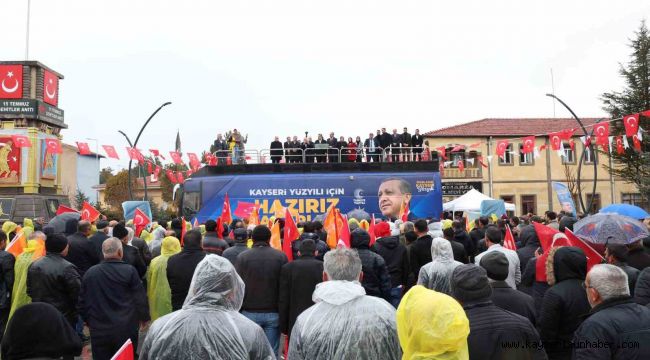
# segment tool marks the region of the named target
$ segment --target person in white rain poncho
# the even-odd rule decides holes
[[[340,248],[326,253],[324,257],[324,272],[323,277],[325,282],[318,284],[313,294],[314,305],[303,312],[298,318],[291,333],[288,358],[292,360],[347,359],[371,359],[396,360],[402,357],[396,329],[395,310],[389,303],[382,299],[365,295],[364,289],[359,282],[361,275],[361,261],[355,249]]]
[[[182,309],[164,316],[155,321],[150,328],[141,350],[140,359],[259,359],[269,360],[275,358],[272,349],[262,329],[238,312],[242,304],[244,295],[244,284],[229,261],[217,255],[207,255],[197,266],[191,283],[189,292]]]
[[[443,238],[437,237],[432,240],[431,249],[432,261],[421,268],[419,274],[417,284],[425,286],[426,288],[447,294],[451,294],[450,284],[452,271],[458,266],[462,264],[454,259],[451,243],[447,240]]]

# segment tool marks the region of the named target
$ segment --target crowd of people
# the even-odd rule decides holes
[[[272,163],[301,163],[369,162],[390,161],[394,162],[405,161],[419,161],[428,156],[427,146],[417,128],[412,136],[405,127],[402,133],[398,133],[397,129],[393,129],[391,134],[387,132],[385,127],[376,131],[376,136],[372,132],[363,140],[359,135],[354,138],[341,136],[337,139],[332,131],[327,139],[322,134],[318,134],[316,140],[306,134],[302,141],[296,136],[288,136],[283,143],[277,135],[270,145],[270,155]]]
[[[628,245],[607,245],[605,253],[606,263],[595,265],[587,273],[587,257],[580,248],[568,246],[563,232],[555,235],[550,251],[542,253],[534,222],[563,230],[578,221],[571,216],[549,212],[544,217],[478,218],[469,233],[464,219],[369,222],[367,218],[349,218],[350,246],[328,247],[327,234],[319,220],[298,223],[299,237],[281,250],[271,246],[271,226],[248,224],[248,220],[235,220],[223,227],[211,220],[194,228],[180,219],[158,224],[137,234],[132,222],[99,220],[95,223],[69,219],[62,234],[51,227],[23,224],[23,231],[28,231],[28,246],[18,258],[3,250],[0,254],[3,336],[0,348],[3,359],[48,358],[77,357],[88,339],[94,359],[109,359],[129,338],[142,359],[302,359],[650,359],[650,251],[641,241]],[[0,233],[0,249],[16,232],[17,224],[5,222]],[[516,252],[502,246],[507,224],[512,228],[517,247]],[[282,229],[285,219],[275,219]]]
[[[222,166],[226,164],[229,158],[232,164],[246,164],[245,149],[245,145],[248,140],[248,135],[242,135],[236,128],[231,131],[226,132],[225,136],[219,133],[210,148],[210,152],[216,156],[217,165]]]

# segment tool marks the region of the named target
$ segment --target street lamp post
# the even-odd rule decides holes
[[[135,140],[132,144],[129,138],[123,131],[119,130],[117,131],[124,136],[129,144],[131,148],[136,148],[141,135],[143,131],[154,116],[164,107],[171,104],[171,102],[165,102],[155,110],[145,122],[141,128]],[[132,190],[131,185],[131,175],[132,161],[130,158],[129,162],[128,173],[128,179],[129,199],[133,200]],[[147,201],[147,190],[146,177],[144,180],[144,200]]]
[[[587,214],[592,211],[593,202],[595,197],[597,181],[597,171],[598,173],[597,163],[594,159],[593,163],[594,175],[592,191],[592,195],[589,202],[589,212],[585,207],[584,202],[582,198],[581,177],[581,173],[582,165],[585,159],[586,151],[583,151],[581,155],[576,178],[576,186],[577,186],[579,202],[582,209],[583,213]],[[563,105],[572,115],[582,129],[585,136],[591,136],[592,134],[588,133],[583,123],[569,106],[559,98],[553,94],[546,94],[546,96],[553,98]],[[588,149],[592,156],[595,155],[594,150],[593,144],[589,141]]]

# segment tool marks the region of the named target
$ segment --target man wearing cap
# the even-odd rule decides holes
[[[246,245],[247,239],[247,233],[246,229],[242,228],[238,228],[233,231],[233,235],[235,242],[232,247],[228,248],[223,252],[222,256],[230,261],[234,265],[238,255],[248,250],[247,243]]]
[[[103,220],[99,220],[96,224],[97,232],[88,239],[92,243],[96,250],[98,259],[103,261],[102,246],[103,241],[109,238],[109,230],[111,230],[107,221]]]
[[[69,248],[65,259],[76,266],[80,276],[83,277],[84,273],[92,266],[97,264],[100,260],[93,245],[88,238],[91,232],[91,225],[89,221],[81,220],[83,221],[78,221],[76,229],[74,229],[74,221],[70,221],[65,225],[70,228],[68,230],[77,230],[68,236],[68,242]]]
[[[62,258],[68,254],[68,239],[62,234],[52,234],[45,240],[46,255],[36,261],[29,267],[26,284],[27,293],[31,298],[33,302],[44,302],[52,305],[59,310],[74,328],[76,325],[78,316],[77,311],[77,304],[81,283],[81,279],[76,267],[71,263]]]
[[[505,282],[509,272],[509,263],[507,257],[502,253],[494,251],[484,255],[481,259],[479,265],[486,270],[492,291],[491,300],[496,306],[527,318],[534,324],[536,323],[536,315],[534,301],[530,295],[526,294],[521,291],[513,289]]]
[[[488,226],[485,231],[485,243],[488,249],[475,257],[474,264],[479,264],[482,257],[491,252],[501,252],[507,257],[509,264],[509,271],[507,279],[505,281],[511,288],[516,289],[518,284],[521,282],[521,270],[519,257],[515,251],[505,248],[501,245],[502,233],[496,226]]]
[[[451,277],[452,296],[462,304],[470,324],[470,333],[468,340],[470,359],[547,359],[539,336],[533,324],[526,318],[497,307],[490,299],[492,292],[485,269],[473,264],[466,264],[456,267]]]

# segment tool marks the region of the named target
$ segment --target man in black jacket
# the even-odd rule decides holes
[[[150,319],[147,298],[141,279],[135,268],[122,261],[122,242],[115,238],[105,240],[102,246],[104,261],[88,270],[82,281],[79,302],[79,310],[90,330],[93,360],[110,360],[129,337],[133,343],[133,349],[137,348],[139,326],[144,329]]]
[[[380,140],[378,137],[374,137],[373,133],[369,133],[369,137],[365,140],[363,146],[364,146],[364,150],[366,154],[366,162],[379,162],[379,157],[381,153],[381,149]]]
[[[315,258],[321,261],[326,253],[329,249],[325,241],[323,241],[315,231],[315,225],[311,222],[308,221],[303,224],[303,231],[299,238],[292,242],[292,254],[293,258],[297,258],[300,256],[298,254],[302,241],[307,239],[311,240],[315,243],[316,249],[316,253]]]
[[[529,295],[514,289],[508,285],[505,281],[509,273],[509,261],[505,254],[497,251],[493,251],[485,254],[479,261],[479,265],[486,270],[492,291],[491,300],[496,306],[527,318],[532,324],[536,324],[536,312],[533,298]]]
[[[412,137],[410,133],[408,133],[406,126],[405,128],[404,126],[402,136],[401,134],[402,140],[402,144],[401,144],[403,148],[402,150],[403,158],[404,161],[411,161],[412,141]]]
[[[460,243],[454,240],[454,232],[453,228],[449,227],[443,230],[443,234],[444,238],[450,242],[452,246],[452,250],[454,255],[454,260],[465,264],[469,263],[469,259],[465,250],[465,247]]]
[[[137,249],[140,257],[147,268],[151,262],[152,258],[152,254],[150,249],[147,243],[141,238],[135,236],[135,226],[131,224],[126,228],[129,233],[129,244]]]
[[[628,250],[626,246],[622,244],[609,244],[606,248],[605,253],[605,257],[608,263],[619,267],[626,273],[630,292],[630,296],[634,297],[634,290],[640,271],[637,269],[626,264],[628,254]]]
[[[53,234],[48,236],[45,242],[46,256],[37,260],[30,265],[27,275],[26,286],[27,295],[31,297],[32,302],[45,302],[50,304],[57,308],[73,327],[76,327],[78,314],[77,307],[81,283],[81,279],[75,266],[63,258],[68,252],[68,242],[65,236],[61,234]]]
[[[245,294],[241,310],[242,314],[260,326],[264,331],[275,353],[278,353],[280,339],[278,306],[280,275],[282,266],[288,262],[286,255],[270,247],[269,242],[272,234],[266,225],[259,225],[254,228],[252,235],[253,247],[239,255],[235,263],[235,268],[245,284]]]
[[[414,149],[413,150],[414,155],[413,158],[414,161],[421,161],[422,159],[423,147],[422,149],[423,142],[423,138],[420,134],[419,129],[416,129],[414,134],[411,139],[411,145]]]
[[[282,142],[279,141],[279,137],[275,136],[274,140],[270,145],[270,156],[272,163],[276,164],[279,163],[282,158],[283,152],[283,147]]]
[[[96,265],[100,261],[94,245],[89,241],[88,236],[90,236],[91,230],[91,224],[87,221],[79,221],[77,227],[77,232],[68,236],[68,244],[69,248],[68,253],[65,259],[76,266],[80,276],[83,277],[85,273],[91,266]],[[65,223],[67,228],[69,223],[77,221],[72,219]],[[71,223],[69,227],[73,227]]]
[[[579,247],[557,247],[550,250],[547,263],[547,278],[551,287],[545,292],[540,313],[538,315],[538,326],[543,345],[551,359],[570,359],[572,350],[571,345],[574,333],[591,309],[582,285],[586,275],[587,261],[585,254]]]
[[[572,359],[579,360],[606,359],[650,359],[650,308],[634,303],[629,295],[629,291],[625,272],[617,266],[606,264],[594,265],[587,276],[584,283],[588,300],[592,308],[588,317],[577,330],[574,337]]]
[[[473,244],[472,240],[467,232],[463,223],[459,221],[455,221],[451,224],[454,231],[454,240],[462,244],[465,248],[467,254],[471,263],[474,261],[474,257],[476,254],[476,249]]]
[[[6,327],[7,321],[11,306],[11,294],[14,282],[14,271],[15,259],[13,254],[5,251],[6,246],[8,241],[7,236],[4,232],[0,231],[0,311],[0,335]]]
[[[292,141],[290,136],[287,136],[286,140],[283,144],[284,149],[285,163],[291,163],[292,161],[292,153],[290,149],[291,149],[292,145]]]
[[[470,333],[467,339],[470,359],[546,359],[546,355],[541,345],[540,338],[534,326],[527,318],[505,310],[495,305],[490,299],[492,291],[488,283],[486,271],[481,267],[471,264],[464,264],[455,268],[451,277],[451,286],[453,297],[461,303],[469,321]]]
[[[475,220],[475,225],[473,229],[469,233],[470,238],[471,238],[474,249],[477,249],[476,252],[479,253],[483,251],[478,250],[480,241],[485,239],[485,235],[486,229],[489,223],[489,219],[485,216],[481,216],[481,217]],[[483,252],[486,249],[484,244]]]
[[[246,229],[240,228],[236,228],[233,232],[235,242],[232,247],[230,247],[223,252],[222,256],[230,261],[234,265],[239,254],[240,254],[248,250],[247,244],[247,233]]]
[[[373,252],[369,249],[370,236],[365,230],[358,228],[351,233],[351,248],[356,249],[362,262],[362,271],[364,275],[361,280],[361,284],[364,288],[367,295],[378,297],[390,302],[391,298],[391,281],[385,261],[380,255]]]
[[[103,260],[102,247],[102,242],[109,238],[108,234],[109,228],[109,224],[106,220],[101,220],[96,223],[97,232],[90,237],[89,240],[93,245],[97,253],[97,257],[100,261]]]
[[[428,226],[425,219],[419,219],[414,224],[415,232],[418,237],[416,241],[409,246],[409,259],[412,275],[413,273],[416,280],[419,276],[420,268],[426,264],[432,261],[431,250],[432,238],[428,233]]]
[[[338,145],[338,141],[335,137],[333,132],[329,133],[329,137],[326,141],[328,145],[328,161],[329,163],[333,163],[338,162],[339,156]]]
[[[393,132],[391,136],[390,149],[391,147],[391,156],[392,162],[398,162],[400,159],[400,155],[402,152],[402,137],[399,133],[398,135],[397,129],[393,129]]]
[[[202,238],[199,230],[191,230],[186,233],[184,237],[184,245],[181,252],[170,257],[168,260],[166,272],[171,292],[172,309],[175,311],[181,309],[187,296],[195,268],[198,264],[206,255],[202,248]]]
[[[390,277],[391,282],[390,299],[390,303],[397,309],[403,293],[407,291],[408,278],[411,270],[408,259],[408,252],[406,246],[400,243],[399,236],[386,236],[377,238],[372,250],[380,255],[385,261]]]
[[[642,244],[642,239],[636,242],[628,245],[628,255],[627,264],[641,271],[647,267],[650,267],[650,255],[645,250]]]
[[[121,241],[123,245],[122,250],[123,258],[122,256],[122,261],[133,266],[137,271],[140,277],[143,278],[146,273],[146,266],[143,261],[137,248],[132,246],[128,245],[129,237],[129,231],[125,226],[121,224],[117,224],[113,229],[113,236]]]
[[[229,248],[228,243],[224,240],[222,235],[217,233],[217,225],[216,221],[210,219],[205,222],[205,234],[203,240],[203,249],[206,253],[210,253],[218,255],[222,255],[225,250]]]
[[[387,161],[388,159],[389,148],[391,145],[392,140],[392,136],[386,131],[386,128],[382,128],[381,130],[380,143],[385,156],[382,160],[383,161]]]
[[[298,315],[315,303],[312,300],[312,294],[317,284],[323,281],[323,262],[314,258],[316,251],[316,245],[314,241],[310,239],[306,239],[301,242],[296,260],[283,265],[281,269],[279,297],[278,303],[279,305],[279,324],[280,332],[289,336],[291,332]]]

